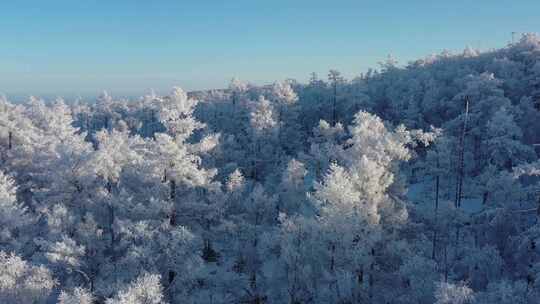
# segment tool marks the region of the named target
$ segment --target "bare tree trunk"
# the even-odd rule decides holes
[[[283,122],[282,119],[283,111],[283,107],[280,103],[279,107],[278,118],[278,141],[281,145],[282,141],[281,140],[282,132],[282,126]]]
[[[435,259],[436,252],[437,234],[438,230],[437,226],[438,220],[437,221],[438,215],[439,195],[440,176],[438,175],[436,176],[435,191],[435,201],[434,222],[434,232],[433,236],[432,253],[432,259]],[[438,169],[439,162],[437,158],[437,167]]]
[[[13,136],[12,131],[9,131],[8,136],[8,150],[11,150],[12,148],[12,138]]]
[[[337,108],[336,110],[337,104],[337,80],[333,85],[333,108],[332,125],[335,126],[337,122]]]
[[[115,287],[118,283],[118,277],[116,253],[115,243],[116,241],[114,226],[115,218],[115,210],[112,201],[108,205],[109,210],[109,214],[110,218],[109,217],[110,240],[110,247],[113,266],[114,278]],[[113,182],[109,179],[106,184],[106,188],[110,196],[112,196],[113,186]]]
[[[175,180],[171,179],[169,182],[169,190],[170,194],[169,196],[172,206],[170,217],[169,221],[171,226],[176,226],[176,210],[175,206],[176,188],[176,184]]]
[[[171,179],[170,178],[169,185],[170,189],[169,190],[169,198],[171,202],[172,206],[170,215],[169,222],[172,227],[174,227],[177,225],[176,216],[177,218],[175,202],[176,194],[176,184],[175,180]],[[168,273],[168,285],[171,286],[173,283],[176,276],[176,272],[172,269],[170,269]],[[171,300],[174,300],[174,293],[170,287],[170,293]]]
[[[466,132],[468,120],[469,108],[469,99],[467,95],[465,98],[466,105],[465,106],[465,114],[459,145],[459,154],[458,175],[457,177],[456,188],[455,207],[458,208],[461,206],[462,195],[462,191],[464,175],[464,143]]]
[[[331,247],[331,259],[330,268],[331,272],[334,272],[335,264],[335,244],[332,244]]]
[[[459,224],[456,228],[456,249],[459,244],[460,228]]]
[[[150,126],[150,132],[152,136],[153,139],[155,139],[156,126],[155,115],[155,110],[153,109],[151,109]]]
[[[445,243],[444,252],[444,278],[445,282],[448,282],[448,254],[447,249],[448,245],[446,244]]]
[[[371,256],[373,257],[373,261],[371,262],[370,267],[368,278],[368,286],[369,284],[368,294],[369,302],[372,303],[373,299],[373,292],[375,280],[374,276],[375,270],[375,262],[376,264],[375,257],[375,250],[373,247],[371,250]]]
[[[232,101],[232,113],[233,111],[232,115],[233,121],[236,117],[236,107],[237,97],[237,93],[235,92],[233,92]]]
[[[370,271],[368,279],[369,286],[368,293],[369,302],[372,303],[373,299],[373,295],[374,277],[374,263],[372,263],[370,267]]]
[[[540,218],[540,195],[538,198],[537,206],[538,204],[537,211],[537,217]],[[537,220],[538,222],[538,219]]]

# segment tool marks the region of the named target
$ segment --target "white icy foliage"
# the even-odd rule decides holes
[[[251,126],[254,128],[256,134],[261,135],[272,133],[277,124],[275,117],[275,112],[273,107],[269,100],[266,99],[262,96],[260,96],[254,110],[251,112],[250,121]]]
[[[259,86],[233,79],[227,89],[188,92],[176,87],[165,97],[153,92],[136,100],[118,99],[105,92],[92,101],[46,100],[33,96],[23,103],[11,103],[2,95],[0,101],[0,303],[122,304],[175,303],[282,303],[511,304],[536,304],[540,295],[540,161],[540,38],[534,34],[523,34],[520,40],[502,49],[482,52],[469,48],[455,55],[447,51],[401,66],[391,57],[380,66],[349,81],[332,69],[326,82],[313,73],[308,84],[290,80]]]
[[[469,287],[465,285],[460,283],[456,284],[444,282],[440,282],[437,287],[435,294],[436,304],[466,304],[470,303],[474,299],[474,295],[473,291]]]
[[[115,297],[106,301],[107,304],[164,304],[166,303],[163,298],[163,289],[160,283],[160,276],[153,274],[143,274],[123,290],[119,291]]]
[[[380,118],[366,112],[359,112],[355,118],[355,123],[349,130],[352,137],[345,143],[346,148],[341,151],[340,159],[343,165],[331,164],[329,171],[325,176],[322,183],[316,185],[315,197],[320,201],[323,212],[330,214],[336,213],[336,218],[347,215],[358,217],[365,225],[378,225],[385,208],[391,208],[393,198],[388,190],[395,181],[396,167],[401,161],[410,160],[411,154],[407,145],[413,143],[410,133],[401,126],[394,131],[389,131]],[[398,216],[407,216],[402,214]]]
[[[56,282],[53,278],[51,272],[43,266],[34,266],[14,254],[10,254],[0,251],[0,278],[0,303],[10,304],[44,303],[56,284]]]
[[[181,140],[187,139],[195,130],[203,128],[205,125],[194,119],[193,115],[192,115],[198,102],[196,99],[190,98],[184,90],[175,86],[169,96],[164,97],[161,102],[159,116],[160,120],[166,127],[170,135]]]
[[[272,99],[276,101],[279,105],[288,106],[292,105],[298,101],[298,97],[288,82],[277,82],[273,84],[271,95],[272,93]]]
[[[94,298],[91,293],[87,290],[83,288],[77,287],[71,291],[67,291],[63,290],[60,294],[58,300],[58,304],[93,304],[94,302]]]
[[[85,251],[84,246],[77,245],[75,241],[68,237],[64,236],[61,240],[50,245],[46,254],[46,256],[50,262],[61,265],[67,267],[72,267],[74,268],[80,266],[81,263],[80,258],[84,255]]]
[[[104,180],[112,182],[117,182],[123,169],[129,164],[133,164],[143,161],[143,156],[136,150],[138,145],[142,145],[140,138],[137,136],[129,136],[129,132],[114,130],[110,132],[103,130],[96,133],[96,138],[98,142],[98,150],[94,153],[90,163],[91,168],[88,168],[94,170],[96,175],[102,177]]]
[[[17,201],[16,192],[16,188],[14,180],[0,171],[0,249],[2,249],[4,245],[20,240],[17,234],[23,232],[19,230],[32,222],[28,214],[27,208]]]
[[[227,179],[226,186],[227,191],[231,192],[238,191],[242,191],[245,185],[245,179],[240,170],[237,169],[231,173],[228,177]]]

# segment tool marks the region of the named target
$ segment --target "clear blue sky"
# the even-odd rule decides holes
[[[384,1],[253,0],[207,1],[96,0],[44,1],[7,0],[0,2],[0,91],[12,96],[39,95],[91,96],[105,89],[116,95],[138,95],[152,88],[165,92],[174,84],[188,89],[223,88],[233,76],[259,84],[292,77],[304,82],[313,71],[324,77],[329,68],[338,68],[347,78],[359,74],[391,54],[401,63],[446,49],[457,51],[469,46],[484,49],[504,46],[511,40],[511,32],[540,32],[540,0],[414,1]]]

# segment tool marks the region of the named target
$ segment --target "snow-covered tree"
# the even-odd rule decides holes
[[[0,233],[0,250],[6,251],[19,250],[24,246],[24,241],[28,242],[29,233],[28,226],[34,222],[28,212],[27,208],[17,201],[16,192],[16,188],[14,180],[0,171],[0,227],[2,227]]]
[[[306,193],[308,189],[306,185],[306,176],[308,172],[304,164],[296,159],[292,159],[288,163],[286,168],[282,175],[280,187],[282,192],[280,195],[280,212],[284,212],[288,214],[292,214],[306,208],[305,204],[307,201]]]
[[[515,122],[513,116],[505,107],[501,107],[487,123],[486,135],[488,139],[486,140],[487,148],[487,157],[490,164],[509,170],[514,166],[533,160],[535,156],[534,150],[529,146],[522,143],[522,131]]]
[[[46,303],[47,298],[57,283],[52,276],[51,272],[43,266],[35,266],[16,255],[0,251],[0,263],[3,267],[0,268],[0,302],[8,304],[39,303]]]
[[[464,304],[471,303],[474,297],[473,291],[469,287],[465,285],[460,283],[456,284],[442,282],[438,284],[437,289],[435,294],[436,300],[435,304]]]
[[[163,289],[160,283],[160,279],[159,275],[149,274],[143,274],[123,290],[119,291],[115,297],[106,301],[107,304],[161,304],[165,303],[163,293]]]
[[[136,100],[118,99],[105,92],[94,101],[30,98],[24,103],[12,103],[0,96],[0,263],[0,303],[14,303],[221,303],[387,303],[408,304],[537,303],[540,287],[540,163],[537,156],[540,139],[540,40],[537,34],[524,34],[521,40],[501,49],[482,52],[468,48],[456,54],[446,51],[399,66],[391,56],[376,70],[372,69],[348,82],[334,69],[325,82],[313,74],[306,84],[291,79],[261,86],[233,80],[227,89],[188,92],[176,87],[165,97],[153,91]]]
[[[59,296],[58,300],[58,304],[91,304],[95,301],[92,295],[88,290],[78,287],[70,291],[62,291]]]

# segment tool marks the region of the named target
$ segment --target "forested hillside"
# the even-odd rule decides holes
[[[23,104],[0,100],[0,303],[122,304],[193,303],[285,303],[289,304],[338,303],[536,304],[540,297],[540,36],[525,34],[520,41],[500,49],[482,52],[467,48],[462,54],[441,53],[400,66],[390,57],[377,68],[350,80],[334,70],[320,78],[314,73],[307,84],[289,80],[262,87],[234,79],[227,89],[193,92],[175,88],[165,97],[153,92],[136,100],[120,100],[104,93],[96,100],[69,102],[32,97]]]

